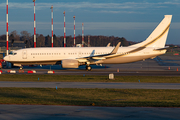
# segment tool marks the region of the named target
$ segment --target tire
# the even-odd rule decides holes
[[[92,67],[91,69],[91,66],[86,66],[86,70],[89,71],[91,71]]]

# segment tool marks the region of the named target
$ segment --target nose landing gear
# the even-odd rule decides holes
[[[23,66],[20,66],[19,71],[19,73],[24,73]]]

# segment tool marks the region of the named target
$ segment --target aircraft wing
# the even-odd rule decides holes
[[[108,54],[94,55],[95,51],[96,50],[93,50],[90,56],[86,57],[77,58],[79,62],[93,62],[97,63],[97,62],[107,58],[110,57],[111,57],[115,54],[116,54],[121,43],[120,41],[116,46],[112,51],[112,52]]]

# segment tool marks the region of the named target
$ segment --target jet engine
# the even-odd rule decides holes
[[[62,67],[63,68],[78,68],[79,67],[79,63],[78,60],[68,59],[67,60],[63,60],[61,61]]]

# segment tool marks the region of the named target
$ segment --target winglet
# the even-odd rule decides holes
[[[107,46],[107,47],[111,47],[110,46],[111,43],[108,43]]]
[[[122,42],[119,42],[110,54],[116,54],[121,43]]]
[[[93,50],[91,54],[90,55],[90,56],[94,56],[95,50]]]

